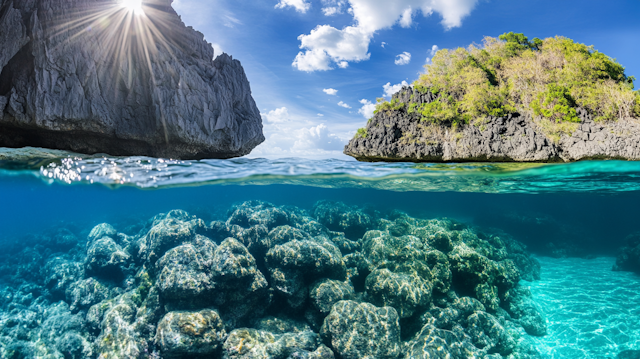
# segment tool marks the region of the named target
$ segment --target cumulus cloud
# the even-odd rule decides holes
[[[382,42],[381,45],[382,48],[384,48],[387,43],[386,42]]]
[[[375,108],[376,110],[376,105],[370,101],[365,99],[363,99],[359,101],[363,106],[358,110],[358,113],[363,115],[366,119],[372,118],[374,114]]]
[[[338,104],[338,106],[343,107],[349,109],[353,108],[352,107],[342,101],[341,100]]]
[[[284,8],[288,6],[295,8],[297,12],[305,13],[310,8],[311,4],[306,2],[305,0],[279,0],[281,1],[277,4],[276,4],[275,8]]]
[[[368,47],[372,34],[361,31],[359,27],[349,26],[341,30],[328,25],[321,25],[312,30],[309,35],[301,35],[297,38],[301,43],[300,48],[306,50],[305,52],[299,52],[292,65],[302,71],[310,72],[313,71],[324,71],[332,69],[331,64],[335,63],[340,67],[345,69],[348,65],[348,61],[354,61],[356,62],[369,59]]]
[[[411,59],[411,54],[408,52],[404,52],[401,54],[397,55],[394,63],[397,65],[406,65],[410,63]]]
[[[288,110],[286,107],[282,107],[271,111],[265,114],[262,114],[262,117],[266,122],[274,124],[286,122],[290,120],[290,118]]]
[[[390,98],[394,94],[402,89],[402,87],[409,86],[409,85],[406,81],[402,81],[401,83],[393,85],[392,86],[390,82],[384,85],[383,84],[384,97]]]
[[[322,91],[329,95],[336,95],[338,91],[338,90],[331,88],[327,88],[329,89],[323,89]]]
[[[441,22],[445,30],[461,26],[462,19],[471,13],[478,0],[347,0],[350,6],[349,13],[353,16],[355,25],[347,26],[341,29],[326,25],[319,25],[307,35],[303,34],[299,36],[301,50],[292,65],[302,71],[324,71],[334,68],[332,63],[357,62],[369,59],[368,47],[375,32],[398,24],[403,27],[411,26],[414,15],[421,12],[425,17],[437,12],[442,18]],[[304,4],[304,0],[281,0],[280,4],[293,2]],[[326,10],[332,14],[335,10]]]
[[[344,141],[335,134],[331,133],[328,128],[324,123],[318,125],[307,129],[303,129],[298,132],[298,138],[291,149],[296,152],[307,150],[311,150],[318,149],[326,151],[334,151],[341,150],[344,146]]]
[[[266,123],[264,128],[266,140],[252,151],[249,157],[263,157],[272,158],[295,157],[334,158],[338,158],[343,157],[342,150],[348,140],[350,133],[346,133],[338,135],[323,123],[317,124],[311,124],[303,118],[293,116],[292,120],[285,123]],[[307,122],[306,126],[301,124]]]

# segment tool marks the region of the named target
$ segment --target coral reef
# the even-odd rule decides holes
[[[536,280],[541,269],[523,245],[502,232],[482,230],[450,219],[418,219],[396,211],[384,213],[327,201],[317,202],[310,211],[251,200],[232,206],[225,217],[206,222],[179,209],[161,214],[144,223],[121,230],[117,224],[99,224],[89,231],[58,230],[43,234],[36,243],[4,256],[0,272],[5,280],[0,286],[0,357],[7,358],[238,358],[324,359],[335,358],[539,358],[528,342],[527,336],[546,334],[545,318],[531,298],[529,290],[520,283],[520,279]]]

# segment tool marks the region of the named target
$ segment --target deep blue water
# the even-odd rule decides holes
[[[412,217],[426,219],[447,217],[483,228],[498,228],[524,243],[541,263],[541,280],[521,283],[530,287],[534,300],[547,316],[548,335],[532,339],[543,358],[614,358],[621,350],[640,349],[640,276],[629,272],[612,272],[611,268],[627,236],[640,230],[640,163],[615,161],[525,166],[497,164],[453,164],[449,165],[373,164],[332,160],[308,161],[302,159],[209,161],[167,161],[144,158],[60,157],[26,161],[0,160],[0,242],[7,251],[18,251],[27,246],[37,246],[38,235],[54,228],[64,227],[83,238],[97,224],[108,222],[118,229],[132,228],[159,213],[181,208],[207,222],[225,218],[231,205],[249,200],[258,200],[310,210],[318,200],[333,200],[385,213],[398,209]]]

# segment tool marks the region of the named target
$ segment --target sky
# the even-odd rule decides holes
[[[523,33],[531,39],[564,36],[588,45],[614,58],[626,68],[626,75],[640,77],[640,0],[611,0],[606,2],[589,0],[531,0],[525,1],[503,0],[174,0],[173,6],[186,24],[203,33],[206,40],[212,44],[216,55],[225,52],[241,62],[251,84],[252,94],[261,113],[266,141],[254,149],[248,157],[280,158],[291,157],[351,159],[342,154],[343,147],[354,134],[371,117],[377,97],[388,97],[404,84],[410,84],[418,78],[437,49],[465,47],[471,44],[481,44],[485,36],[497,37],[506,32]]]

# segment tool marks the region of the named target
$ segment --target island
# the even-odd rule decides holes
[[[437,52],[423,75],[410,86],[404,87],[388,101],[379,98],[374,115],[364,128],[359,129],[344,149],[344,153],[361,161],[465,162],[566,162],[590,159],[615,159],[640,160],[640,94],[634,90],[635,77],[626,75],[624,67],[608,56],[588,46],[560,36],[541,40],[510,32],[496,38],[486,37],[481,46],[475,45],[454,50],[444,49]]]

